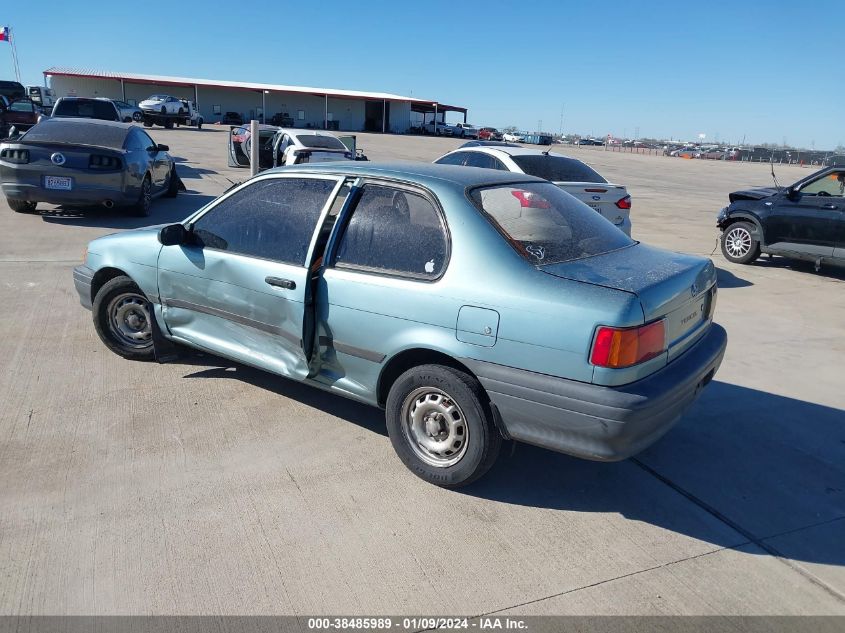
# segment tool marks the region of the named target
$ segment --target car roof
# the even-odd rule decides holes
[[[263,173],[318,173],[367,177],[378,177],[424,183],[447,183],[465,188],[471,186],[521,182],[549,182],[536,177],[505,171],[472,167],[405,161],[383,162],[357,161],[337,161],[326,163],[317,163],[275,168]]]
[[[120,149],[126,137],[132,128],[141,129],[127,123],[86,118],[62,117],[45,119],[28,130],[20,142],[24,143],[42,141],[86,145],[116,149]],[[36,138],[44,135],[48,137],[42,139]]]
[[[499,153],[510,156],[514,156],[535,155],[533,156],[545,155],[573,160],[581,162],[580,159],[546,150],[542,150],[520,146],[475,146],[473,147],[463,147],[453,151],[472,151],[493,154]]]

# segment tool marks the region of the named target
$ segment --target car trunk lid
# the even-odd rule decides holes
[[[619,208],[616,203],[629,195],[625,186],[608,183],[582,182],[571,182],[557,181],[553,183],[595,210],[607,219],[616,225],[621,225],[629,215],[630,210]]]
[[[645,323],[665,318],[666,339],[670,360],[682,351],[704,331],[711,317],[716,288],[716,274],[714,265],[709,259],[667,251],[642,244],[635,245],[586,259],[547,265],[539,268],[544,272],[558,277],[620,290],[636,295],[642,307]]]

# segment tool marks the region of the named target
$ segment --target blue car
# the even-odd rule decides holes
[[[651,445],[676,422],[718,370],[726,345],[726,332],[713,322],[717,278],[711,260],[660,250],[632,240],[583,203],[546,181],[521,174],[450,165],[357,163],[350,161],[272,169],[223,194],[181,223],[135,230],[99,238],[89,244],[85,263],[73,271],[82,304],[93,311],[94,326],[105,345],[126,359],[151,360],[178,344],[206,351],[384,409],[390,439],[401,460],[417,475],[439,486],[454,487],[477,480],[494,462],[503,440],[520,440],[584,458],[607,461],[623,459]]]

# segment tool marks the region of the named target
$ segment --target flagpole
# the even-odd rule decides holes
[[[20,83],[20,70],[19,66],[17,53],[16,48],[16,37],[13,37],[12,30],[13,29],[9,28],[9,38],[12,50],[14,64],[16,76],[17,81]]]

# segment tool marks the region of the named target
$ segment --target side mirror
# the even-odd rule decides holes
[[[185,244],[187,241],[189,233],[183,224],[171,224],[161,228],[158,234],[158,240],[163,246],[180,245]]]
[[[156,151],[161,152],[165,152],[169,151],[169,146],[164,144],[158,144],[156,147]]]
[[[786,190],[786,197],[791,201],[795,201],[799,199],[801,195],[799,191],[795,190],[793,186],[789,186]]]

